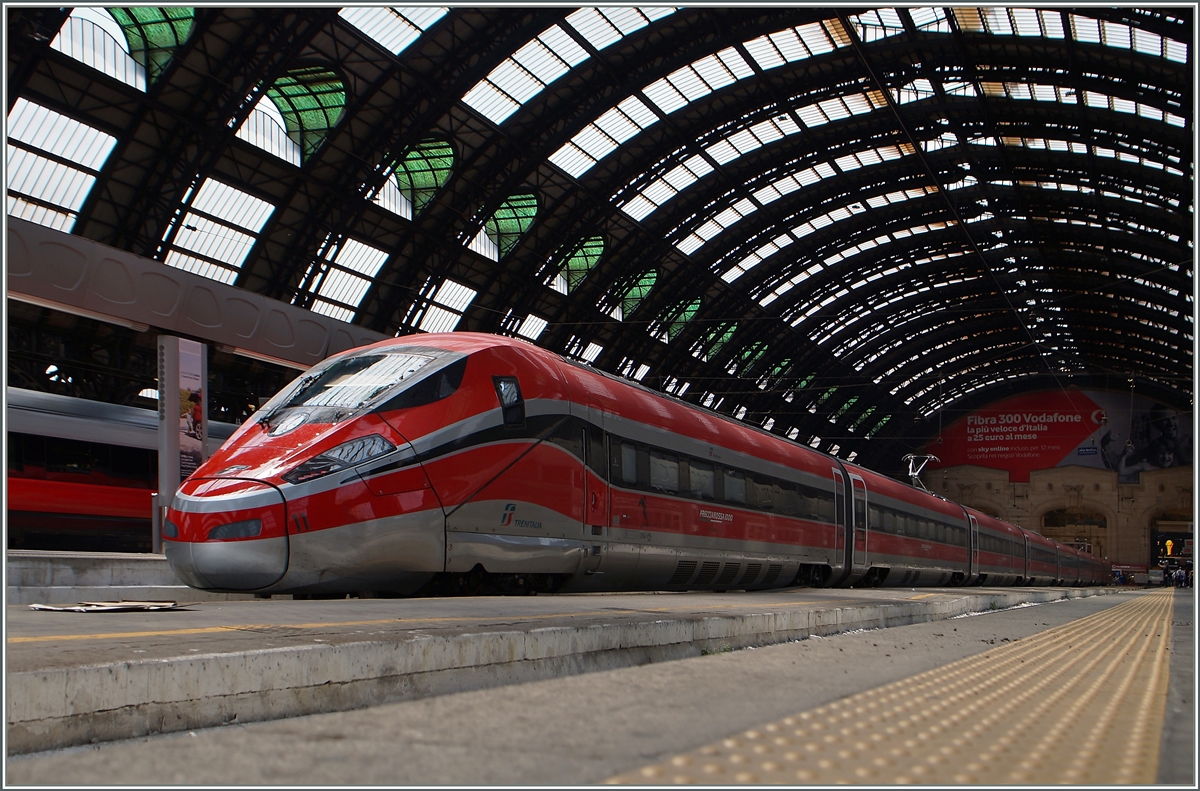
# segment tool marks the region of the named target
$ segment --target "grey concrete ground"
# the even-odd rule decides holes
[[[703,745],[733,733],[958,660],[1002,642],[1016,640],[1127,601],[1132,594],[1120,593],[889,629],[846,634],[785,644],[410,701],[363,710],[220,728],[8,758],[7,784],[223,785],[227,784],[382,785],[486,784],[537,785],[589,784]],[[1159,780],[1191,783],[1191,756],[1178,751]],[[1180,713],[1195,710],[1189,693]],[[1176,643],[1177,650],[1191,651],[1191,644]]]

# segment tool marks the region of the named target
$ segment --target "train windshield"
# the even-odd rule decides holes
[[[436,369],[459,356],[442,350],[421,348],[419,353],[410,348],[393,350],[369,350],[320,364],[295,381],[260,410],[256,420],[273,435],[283,434],[309,422],[336,423],[353,416],[408,388],[414,381],[428,378],[417,374]]]

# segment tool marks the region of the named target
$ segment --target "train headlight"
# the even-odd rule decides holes
[[[208,534],[208,540],[222,540],[252,538],[262,534],[262,522],[258,519],[247,520],[220,525],[212,529]]]
[[[308,460],[282,476],[285,481],[295,484],[318,478],[390,453],[395,450],[395,446],[379,434],[371,434],[342,444]]]

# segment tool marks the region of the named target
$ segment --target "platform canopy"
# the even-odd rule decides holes
[[[1016,393],[1082,387],[1128,389],[1188,411],[1193,391],[1193,8],[752,7],[254,8],[12,8],[8,10],[8,212],[387,334],[456,329],[510,334],[823,450],[888,471],[957,415]]]

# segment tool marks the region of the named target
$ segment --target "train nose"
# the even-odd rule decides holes
[[[164,529],[164,550],[169,563],[180,580],[191,587],[214,590],[247,591],[265,588],[281,580],[288,568],[289,553],[284,500],[278,489],[259,482],[233,479],[187,480],[173,500]]]

